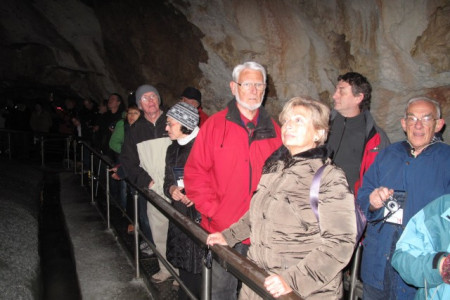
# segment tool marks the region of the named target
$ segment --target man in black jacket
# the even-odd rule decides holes
[[[165,130],[166,122],[166,116],[164,111],[160,108],[161,102],[160,95],[156,88],[150,85],[141,85],[136,91],[136,101],[138,106],[142,111],[141,117],[131,126],[129,131],[125,135],[120,158],[121,164],[130,180],[142,189],[148,188],[153,190],[161,196],[165,197],[163,191],[164,171],[165,155],[167,148],[171,143]],[[153,205],[147,205],[147,201],[144,197],[139,197],[139,218],[142,230],[147,238],[154,243],[156,247],[165,259],[168,221]],[[152,276],[152,280],[156,282],[160,282],[169,278],[170,274],[162,264],[158,273]],[[141,244],[141,249],[145,247],[149,245]]]

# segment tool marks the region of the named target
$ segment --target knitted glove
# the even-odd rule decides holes
[[[449,255],[447,256],[446,256],[443,262],[441,275],[443,279],[444,283],[449,284],[450,284],[450,255]]]

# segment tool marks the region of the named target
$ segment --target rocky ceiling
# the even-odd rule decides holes
[[[59,0],[1,0],[0,8],[0,99],[44,99],[51,93],[57,98],[73,97],[78,98],[90,97],[98,101],[117,91],[125,96],[141,84],[150,83],[158,88],[167,105],[173,104],[186,85],[194,85],[202,91],[204,109],[211,114],[222,108],[230,98],[229,83],[233,66],[248,60],[255,60],[266,66],[269,77],[266,106],[275,117],[287,100],[296,95],[309,95],[330,103],[337,76],[348,71],[357,71],[367,76],[373,86],[372,109],[376,119],[394,141],[404,138],[399,123],[406,101],[415,95],[427,95],[439,99],[448,123],[450,111],[450,0],[297,0],[244,0]],[[450,136],[447,130],[443,137],[448,141]]]

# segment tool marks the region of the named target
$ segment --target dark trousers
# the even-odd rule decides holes
[[[389,263],[385,268],[384,281],[384,289],[380,290],[363,282],[363,300],[406,300],[413,299],[416,292],[415,288],[411,286],[407,286],[402,280],[400,276]]]
[[[148,217],[147,212],[147,200],[139,194],[138,201],[138,208],[139,224],[140,228],[144,235],[150,242],[154,244],[154,242],[152,234]]]
[[[213,260],[212,271],[212,290],[211,295],[213,300],[228,300],[237,299],[238,291],[238,279],[232,274],[228,272],[223,268],[220,265],[216,260]],[[233,248],[242,255],[246,256],[249,246],[241,243],[237,243]]]
[[[196,274],[191,273],[184,270],[183,269],[179,269],[179,275],[182,281],[198,300],[201,296],[202,280],[202,273]],[[178,300],[188,300],[190,299],[183,289],[180,286],[178,293]]]

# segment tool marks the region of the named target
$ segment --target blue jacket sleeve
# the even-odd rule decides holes
[[[383,217],[383,213],[384,209],[382,208],[372,212],[369,210],[370,202],[369,198],[374,189],[378,188],[381,184],[380,185],[379,165],[381,158],[380,153],[375,159],[374,163],[370,166],[369,170],[365,173],[362,187],[358,190],[357,201],[365,215],[367,219],[367,221],[371,221],[376,220]]]
[[[396,246],[392,261],[392,265],[406,282],[417,287],[425,287],[425,280],[428,289],[444,283],[438,269],[432,269],[432,262],[437,252],[434,248],[432,239],[428,230],[425,225],[425,215],[422,209],[408,223],[403,233]]]

